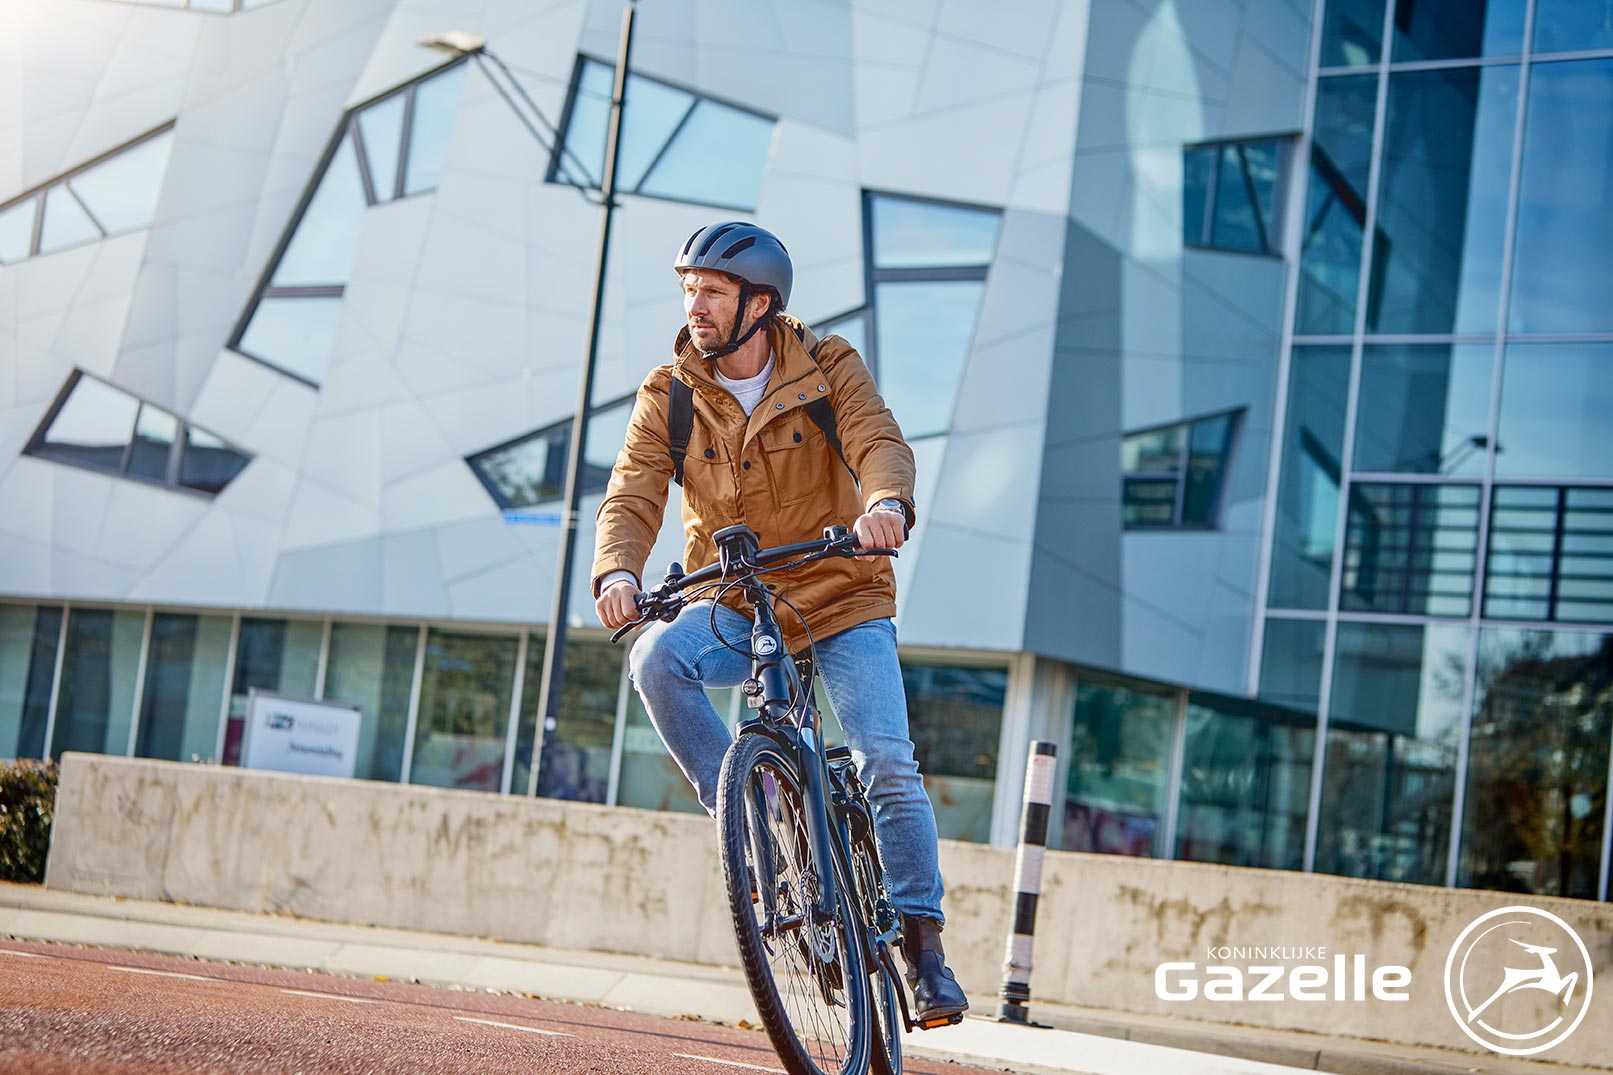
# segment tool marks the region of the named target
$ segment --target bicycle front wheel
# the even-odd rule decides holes
[[[871,1061],[870,996],[858,916],[849,899],[847,879],[837,877],[835,913],[825,920],[814,911],[823,880],[835,866],[815,861],[808,837],[808,803],[793,761],[773,741],[760,734],[742,735],[725,757],[718,790],[718,818],[725,875],[741,963],[761,1020],[790,1075],[863,1075]]]

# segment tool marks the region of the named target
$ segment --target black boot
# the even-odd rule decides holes
[[[942,924],[934,918],[904,915],[901,946],[906,967],[906,979],[913,992],[915,1005],[915,1019],[923,1030],[958,1022],[969,1004],[952,971],[946,967],[941,938]]]

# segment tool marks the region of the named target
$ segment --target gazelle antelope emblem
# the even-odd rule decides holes
[[[1536,968],[1505,968],[1502,983],[1488,999],[1468,1012],[1467,1021],[1471,1023],[1499,998],[1510,993],[1527,989],[1539,989],[1558,996],[1561,1003],[1566,1004],[1570,1002],[1579,978],[1578,972],[1564,976],[1558,970],[1552,957],[1558,949],[1525,943],[1512,939],[1513,943],[1540,959],[1541,965]]]

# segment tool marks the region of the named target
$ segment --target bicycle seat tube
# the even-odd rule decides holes
[[[754,580],[747,589],[755,611],[752,634],[753,676],[763,684],[760,713],[768,724],[798,727],[797,747],[808,805],[808,838],[814,861],[819,864],[818,891],[814,911],[819,922],[834,917],[838,897],[834,863],[839,856],[832,842],[828,824],[829,797],[826,762],[817,732],[815,712],[799,678],[794,662],[783,645],[781,633],[764,586]],[[798,724],[791,700],[798,696],[800,704]]]

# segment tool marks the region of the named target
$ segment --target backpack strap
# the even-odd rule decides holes
[[[667,416],[670,453],[673,465],[673,481],[681,487],[683,483],[684,465],[691,433],[693,418],[693,400],[690,386],[674,376],[670,382],[669,400]]]
[[[669,452],[673,465],[673,481],[681,487],[683,483],[685,461],[693,423],[693,400],[691,387],[675,376],[670,381],[667,413]],[[830,398],[819,397],[802,408],[809,417],[819,428],[855,482],[860,486],[860,480],[848,461],[838,432],[836,418]],[[804,327],[794,329],[799,340],[804,344]],[[816,345],[808,353],[816,367]]]
[[[821,430],[829,444],[839,457],[856,484],[860,487],[860,480],[846,457],[842,443],[838,433],[836,417],[830,398],[823,396],[815,399],[802,408],[809,417]],[[799,327],[795,331],[800,342],[804,343],[804,327]],[[816,367],[816,344],[809,352],[809,356]],[[824,371],[818,366],[821,375]]]

